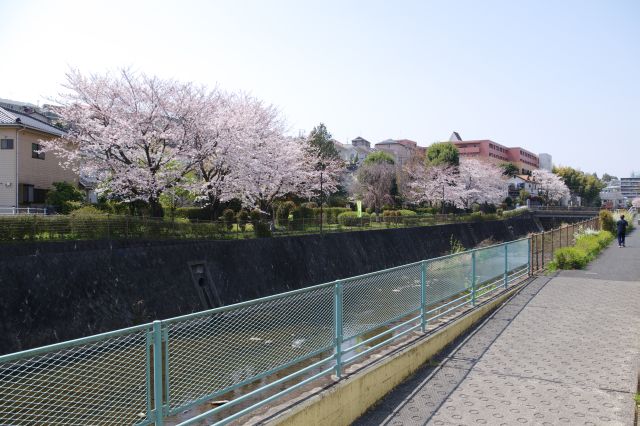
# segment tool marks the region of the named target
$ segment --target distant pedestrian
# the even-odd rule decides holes
[[[619,247],[625,247],[625,241],[626,227],[628,226],[628,222],[624,219],[624,215],[621,215],[619,220],[618,220],[616,224],[617,226],[617,233],[618,243]]]

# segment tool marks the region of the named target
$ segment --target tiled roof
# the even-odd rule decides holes
[[[400,140],[396,140],[397,143],[407,147],[415,147],[417,146],[417,142],[410,140],[406,139],[402,139]]]
[[[413,141],[406,139],[395,140],[393,139],[388,139],[383,141],[375,144],[377,145],[375,146],[382,145],[399,145],[403,146],[407,148],[415,148],[418,144],[414,141]]]
[[[62,136],[65,132],[43,121],[34,118],[26,114],[23,114],[16,111],[9,111],[1,107],[0,108],[0,126],[5,127],[12,126],[10,127],[23,126],[30,129],[40,131],[55,136]]]

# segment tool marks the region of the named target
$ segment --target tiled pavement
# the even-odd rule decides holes
[[[480,325],[443,353],[437,362],[432,362],[392,392],[354,424],[359,425],[475,425],[479,424],[500,425],[532,424],[537,425],[632,425],[640,362],[640,230],[627,238],[627,248],[620,249],[613,244],[584,271],[561,272],[558,276],[537,278]]]

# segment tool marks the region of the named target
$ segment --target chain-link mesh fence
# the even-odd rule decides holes
[[[44,348],[0,357],[0,424],[148,424],[167,416],[172,416],[216,398],[229,399],[228,406],[250,394],[264,395],[248,408],[260,406],[268,395],[293,389],[305,382],[282,384],[278,382],[299,372],[321,374],[327,369],[307,370],[326,359],[339,375],[342,362],[350,362],[358,356],[389,342],[439,316],[459,308],[470,309],[478,298],[505,287],[505,275],[511,281],[530,272],[530,239],[524,239],[495,246],[467,251],[265,298],[155,323],[105,335],[87,338],[48,350]]]
[[[342,308],[343,314],[343,336],[345,340],[350,339],[371,331],[400,318],[419,308],[421,299],[421,263],[412,264],[345,280],[341,282],[343,298]]]
[[[334,311],[333,288],[330,284],[314,289],[247,305],[232,310],[214,311],[185,320],[171,320],[166,322],[168,335],[169,381],[170,398],[169,405],[171,412],[179,411],[205,398],[218,396],[261,377],[271,374],[284,367],[289,367],[318,354],[333,350],[334,334]]]
[[[86,343],[73,344],[30,356],[6,356],[0,358],[0,425],[78,425],[151,424],[150,408],[152,401],[148,392],[151,382],[149,371],[150,354],[148,336],[149,327],[142,327],[117,336],[96,339]]]

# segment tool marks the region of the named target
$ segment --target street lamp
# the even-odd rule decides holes
[[[322,166],[320,170],[320,235],[322,235],[323,231],[323,167],[322,169],[323,165]]]

